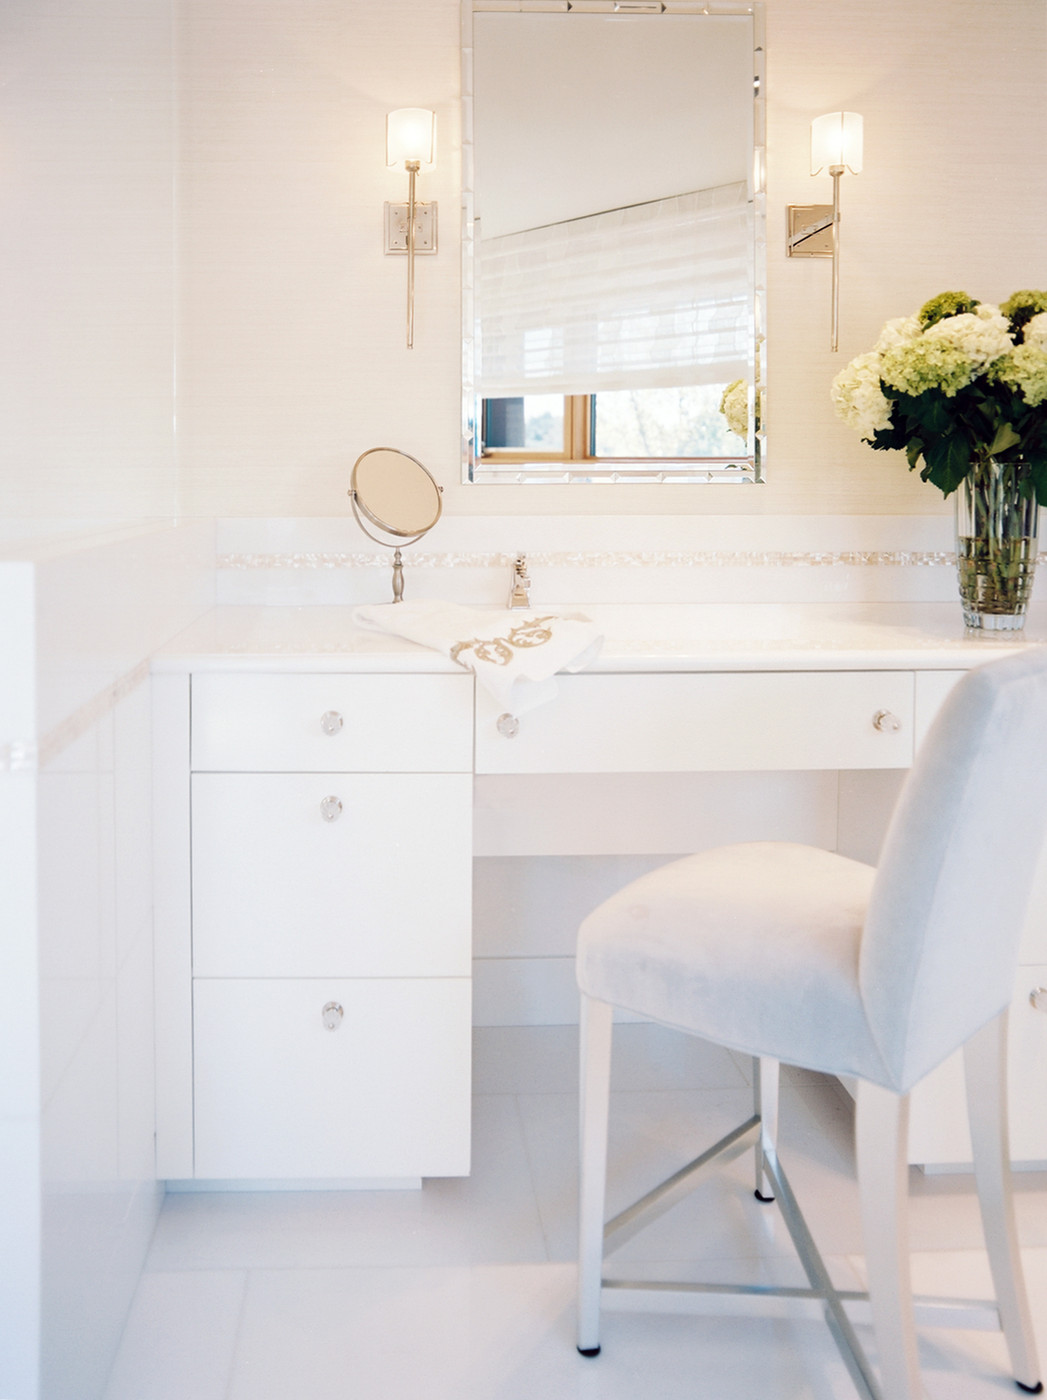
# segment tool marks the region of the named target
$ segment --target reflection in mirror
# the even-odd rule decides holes
[[[439,520],[442,510],[441,490],[430,473],[420,462],[406,454],[389,448],[375,448],[362,454],[354,465],[348,494],[356,521],[365,534],[376,543],[387,546],[391,542],[376,535],[366,522],[375,530],[394,537],[393,602],[402,602],[404,585],[400,543],[415,543]]]
[[[463,0],[463,52],[465,189],[464,340],[465,477],[475,481],[760,481],[763,443],[760,341],[763,327],[763,55],[761,6],[661,0],[615,13],[613,4],[518,0],[519,9],[507,13],[496,0]]]

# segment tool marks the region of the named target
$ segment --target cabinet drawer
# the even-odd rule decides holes
[[[469,1173],[470,987],[468,979],[397,980],[197,981],[194,985],[195,1051],[195,1175],[199,1178],[298,1178],[411,1177]],[[335,1030],[325,1027],[322,1012],[330,1002],[343,1009]]]
[[[523,716],[516,737],[505,739],[496,729],[497,709],[487,696],[478,697],[476,764],[478,773],[778,770],[909,767],[913,752],[913,677],[911,672],[793,672],[566,676],[558,678],[559,693],[555,702]],[[878,729],[873,720],[883,710],[900,720],[897,731]]]
[[[223,674],[195,674],[192,683],[192,767],[203,771],[257,771],[466,772],[472,768],[472,677],[462,675]]]
[[[192,781],[193,908],[193,969],[197,977],[366,976],[462,976],[470,973],[472,779],[461,774],[194,774]]]

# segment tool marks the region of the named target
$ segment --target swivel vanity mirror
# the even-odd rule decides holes
[[[355,519],[365,534],[376,543],[390,548],[390,541],[373,533],[368,524],[383,534],[392,536],[394,551],[392,584],[393,602],[402,602],[404,588],[403,563],[400,545],[416,543],[436,524],[442,512],[441,490],[429,471],[413,457],[391,448],[376,448],[363,453],[354,464],[348,493]]]
[[[464,477],[481,482],[760,482],[763,462],[764,184],[763,6],[754,0],[463,0]]]

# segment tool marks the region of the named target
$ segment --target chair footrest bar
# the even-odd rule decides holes
[[[694,1187],[711,1167],[732,1160],[753,1146],[760,1129],[760,1118],[754,1115],[696,1158],[673,1174],[606,1223],[604,1230],[605,1245],[617,1236],[615,1248],[643,1228],[654,1218],[674,1206],[679,1199]]]
[[[602,1308],[611,1311],[664,1312],[714,1316],[821,1317],[828,1294],[813,1288],[770,1285],[648,1280],[605,1279],[602,1284]],[[993,1300],[914,1297],[915,1319],[920,1326],[979,1330],[999,1330],[999,1313]],[[853,1324],[870,1324],[872,1316],[867,1293],[840,1289],[835,1294]]]

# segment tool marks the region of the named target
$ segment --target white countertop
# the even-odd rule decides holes
[[[593,672],[651,672],[784,670],[963,669],[1023,646],[1047,642],[1047,603],[1033,605],[1024,632],[965,634],[958,603],[780,604],[619,604],[599,605],[541,604],[532,610],[542,615],[578,611],[594,620],[606,637],[600,656],[588,669]],[[462,669],[445,657],[411,642],[354,627],[352,607],[328,605],[307,607],[230,606],[213,609],[160,650],[153,659],[153,670],[428,672],[454,672]],[[505,613],[515,623],[526,614]]]

